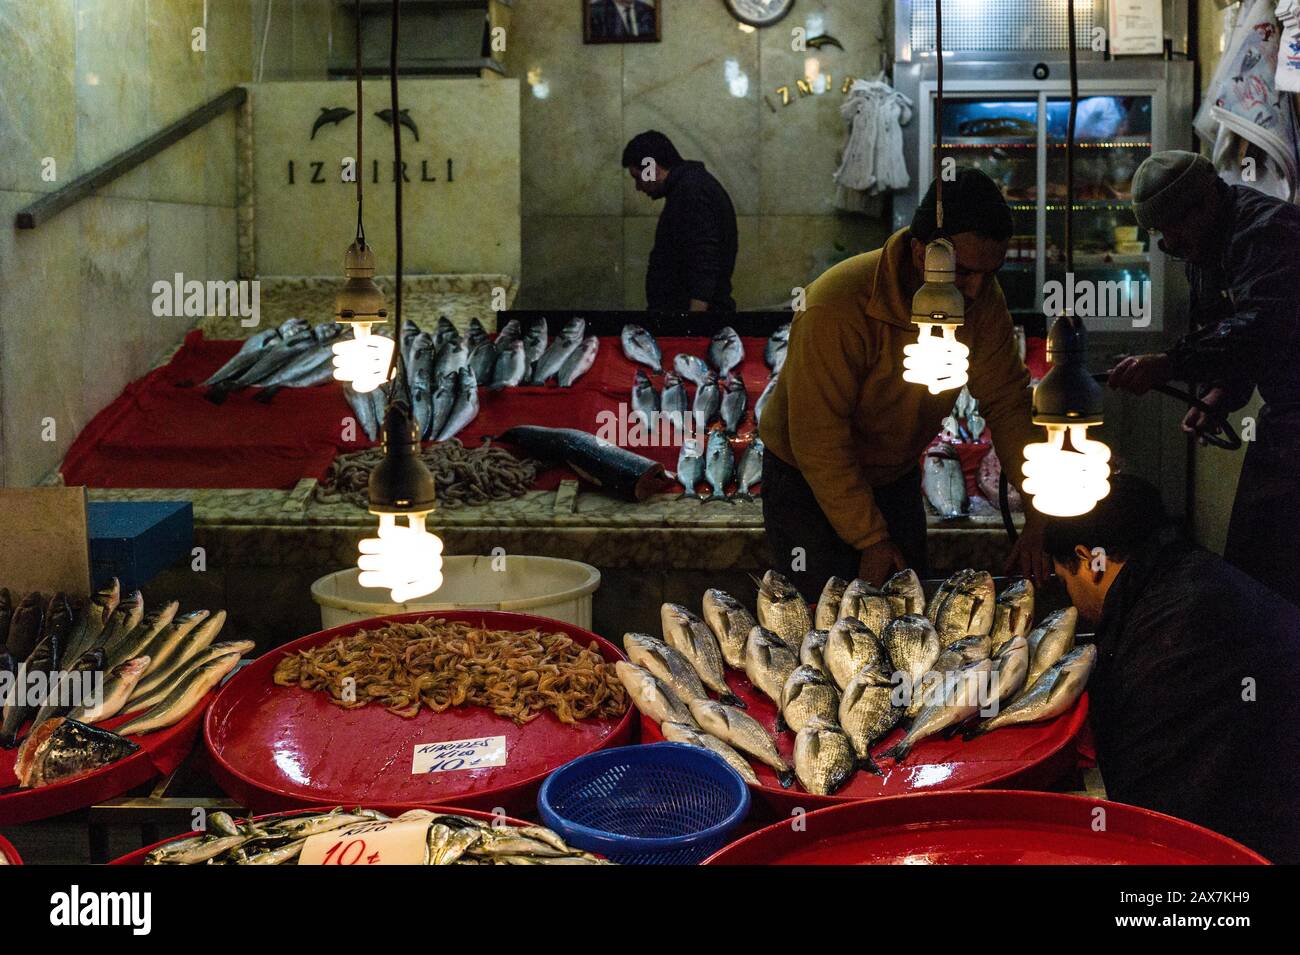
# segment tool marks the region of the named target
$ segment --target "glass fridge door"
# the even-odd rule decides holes
[[[1039,96],[1034,95],[972,98],[945,95],[943,119],[943,155],[956,161],[957,168],[978,167],[999,184],[1013,211],[1014,230],[1005,265],[997,277],[1012,312],[1034,312],[1038,307],[1038,283],[1036,279],[1038,176],[1041,117]],[[937,156],[931,155],[931,169],[938,170]]]
[[[1060,295],[1095,328],[1120,329],[1149,327],[1154,308],[1149,236],[1138,227],[1131,205],[1132,180],[1139,164],[1152,153],[1152,96],[1093,95],[1080,97],[1077,111],[1074,162],[1075,196],[1073,220],[1074,281],[1072,286],[1065,275],[1066,146],[1069,109],[1069,99],[1048,97],[1046,107],[1046,196],[1045,306],[1049,306],[1054,283],[1059,283]]]

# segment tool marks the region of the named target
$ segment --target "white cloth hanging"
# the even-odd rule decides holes
[[[1228,182],[1243,184],[1293,202],[1300,184],[1300,125],[1297,121],[1293,96],[1277,87],[1282,28],[1273,10],[1283,10],[1295,0],[1246,0],[1232,25],[1225,53],[1211,81],[1194,124],[1199,135],[1212,145],[1212,157],[1221,178]]]
[[[849,129],[840,165],[833,177],[837,185],[836,206],[851,211],[865,211],[868,197],[887,191],[907,188],[910,184],[903,149],[901,126],[911,121],[911,99],[889,87],[882,74],[874,80],[859,80],[854,82],[840,111]]]
[[[1275,80],[1276,87],[1281,90],[1293,93],[1300,93],[1300,0],[1280,0],[1275,11],[1282,30]]]

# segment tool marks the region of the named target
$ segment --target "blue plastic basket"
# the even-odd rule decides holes
[[[725,845],[734,829],[747,815],[751,800],[746,782],[723,758],[705,749],[684,744],[665,742],[601,750],[579,758],[554,771],[542,785],[537,802],[543,823],[577,848],[600,854],[619,864],[695,865]]]

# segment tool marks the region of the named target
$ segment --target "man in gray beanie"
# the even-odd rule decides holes
[[[1193,408],[1182,422],[1188,433],[1216,433],[1221,416],[1244,406],[1257,386],[1264,404],[1241,471],[1224,554],[1229,561],[1296,604],[1300,604],[1300,207],[1244,186],[1230,186],[1217,177],[1211,162],[1188,151],[1156,152],[1140,166],[1133,180],[1133,202],[1137,220],[1169,255],[1184,260],[1192,290],[1193,331],[1164,353],[1125,358],[1110,372],[1110,386],[1139,395],[1171,379],[1199,384],[1203,401],[1216,410],[1213,416]]]

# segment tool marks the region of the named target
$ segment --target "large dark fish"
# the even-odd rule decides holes
[[[112,732],[65,718],[57,718],[48,721],[32,734],[19,752],[15,772],[23,788],[36,788],[76,777],[121,760],[137,751],[138,745]]]
[[[499,435],[500,440],[514,444],[538,459],[563,463],[585,480],[616,496],[632,501],[643,501],[666,483],[663,465],[609,443],[599,441],[593,434],[573,429],[548,428],[537,426],[517,426]]]
[[[25,596],[13,613],[6,646],[11,655],[19,662],[25,661],[35,648],[41,637],[46,599],[37,591]]]

